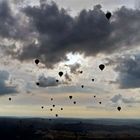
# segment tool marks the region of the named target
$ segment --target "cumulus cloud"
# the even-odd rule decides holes
[[[119,95],[116,95],[113,97],[111,99],[112,102],[117,103],[121,98],[122,100],[122,95],[118,94]]]
[[[75,17],[70,16],[65,9],[59,9],[57,5],[53,2],[52,4],[40,4],[40,6],[27,6],[19,12],[25,13],[28,18],[28,28],[30,32],[23,32],[25,29],[23,25],[17,26],[13,26],[14,22],[15,24],[17,20],[14,16],[9,15],[12,13],[5,3],[6,8],[2,8],[2,4],[0,4],[2,9],[0,13],[0,18],[4,17],[1,23],[1,30],[5,30],[0,33],[1,36],[5,35],[5,37],[10,38],[9,31],[14,33],[13,29],[18,31],[16,27],[20,27],[23,36],[27,37],[26,38],[31,36],[31,34],[36,34],[33,39],[36,39],[38,43],[35,42],[29,43],[23,41],[23,45],[18,52],[14,53],[12,51],[8,52],[14,57],[22,61],[30,60],[35,58],[39,58],[48,68],[52,68],[56,64],[62,61],[67,60],[66,54],[71,52],[76,54],[77,52],[82,53],[86,56],[94,56],[100,53],[107,53],[105,54],[112,53],[119,49],[125,48],[127,49],[131,47],[140,43],[140,19],[138,18],[140,15],[140,10],[128,9],[123,7],[114,12],[111,21],[108,21],[105,16],[105,14],[102,10],[100,5],[95,6],[93,10],[83,10]],[[15,34],[15,38],[19,36],[19,34]],[[3,11],[7,13],[7,14],[3,14]],[[6,31],[7,33],[2,33]],[[26,25],[27,23],[23,24]]]
[[[136,100],[135,98],[131,97],[128,98],[127,96],[127,98],[122,96],[123,95],[119,94],[114,96],[111,98],[111,101],[114,103],[122,102],[127,104],[132,103],[139,103],[140,101]]]
[[[49,77],[51,76],[47,77],[43,76],[45,75],[40,75],[38,78],[38,82],[40,87],[47,87],[58,86],[59,84],[59,83],[55,81],[57,80],[53,77]]]
[[[67,73],[63,76],[65,76],[66,81],[71,82],[69,81],[73,81],[72,80],[69,74]]]
[[[18,92],[15,86],[11,86],[6,83],[6,82],[10,80],[9,78],[10,76],[8,72],[6,71],[0,71],[0,95],[3,95],[17,93]]]
[[[74,74],[77,74],[78,71],[77,71],[80,67],[81,65],[79,63],[75,63],[71,65],[68,65],[70,69],[70,72]]]
[[[134,55],[127,55],[121,58],[117,59],[116,64],[117,66],[115,67],[115,71],[118,72],[119,75],[117,79],[116,83],[119,83],[120,84],[120,88],[125,88],[123,89],[132,88],[140,88],[140,55],[138,54]]]

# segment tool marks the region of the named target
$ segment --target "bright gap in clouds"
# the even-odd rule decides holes
[[[74,53],[71,53],[67,54],[68,61],[65,63],[67,65],[76,63],[80,63],[81,64],[84,59],[83,55],[79,54],[80,53],[72,54]]]

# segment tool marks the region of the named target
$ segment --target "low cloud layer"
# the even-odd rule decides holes
[[[82,10],[77,17],[73,17],[68,14],[65,9],[59,9],[57,5],[53,2],[52,4],[44,4],[44,2],[38,6],[27,6],[20,11],[28,17],[28,22],[22,25],[17,22],[17,18],[10,12],[10,8],[6,2],[4,4],[5,8],[0,10],[0,15],[1,23],[1,30],[5,30],[0,32],[1,37],[9,38],[13,37],[9,33],[10,30],[12,34],[14,33],[14,38],[19,38],[20,34],[22,34],[22,37],[20,37],[20,41],[22,40],[23,47],[21,47],[15,54],[13,50],[7,52],[13,57],[23,61],[31,60],[35,58],[39,58],[48,68],[53,68],[54,65],[67,59],[66,54],[71,52],[74,53],[82,53],[86,56],[95,56],[100,53],[104,53],[108,54],[112,53],[117,50],[124,48],[128,49],[140,43],[140,17],[140,10],[128,9],[123,7],[114,12],[112,17],[110,21],[107,20],[104,13],[101,8],[101,5],[96,5],[93,10]],[[27,39],[25,42],[25,38],[31,37],[31,34],[36,36],[32,36],[33,40],[27,43]],[[23,32],[26,28],[31,32]],[[3,7],[3,3],[1,3],[0,7]],[[15,22],[17,26],[13,25]],[[20,21],[19,17],[18,21]]]
[[[15,86],[11,86],[6,83],[8,80],[9,82],[9,76],[10,76],[8,72],[6,71],[0,71],[0,95],[4,95],[9,94],[17,93],[17,90]]]
[[[140,101],[139,101],[132,97],[124,97],[120,94],[116,95],[111,98],[111,100],[113,103],[117,103],[122,102],[127,104],[134,103],[139,103]]]
[[[43,75],[39,76],[37,83],[38,81],[39,85],[37,86],[42,87],[47,87],[58,86],[60,83],[56,81],[57,80],[53,77],[46,77]]]

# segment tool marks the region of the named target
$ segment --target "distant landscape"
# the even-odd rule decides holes
[[[19,139],[28,140],[84,140],[103,139],[107,138],[110,139],[124,139],[128,138],[133,139],[140,139],[140,120],[126,119],[74,119],[65,119],[61,118],[56,119],[32,118],[6,118],[2,117],[4,118],[0,118],[0,135],[3,140],[9,140],[13,139],[15,140]]]

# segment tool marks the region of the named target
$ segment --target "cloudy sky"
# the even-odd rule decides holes
[[[0,112],[1,116],[17,116],[40,117],[55,117],[55,114],[59,114],[60,117],[97,118],[140,118],[140,46],[140,0],[57,0],[53,1],[37,0],[0,0],[0,87]],[[105,15],[109,11],[113,14],[109,21]],[[104,64],[105,68],[102,72],[99,68],[99,64]],[[35,65],[35,59],[39,59],[39,64]],[[63,77],[59,76],[59,71],[63,71]],[[118,105],[122,108],[120,112],[117,109]],[[74,96],[70,101],[69,96]],[[55,109],[51,106],[55,104]],[[76,100],[76,104],[72,103]],[[44,109],[40,108],[44,105]],[[10,97],[12,100],[8,101]],[[53,108],[52,112],[49,110]],[[81,87],[83,84],[84,88]]]

